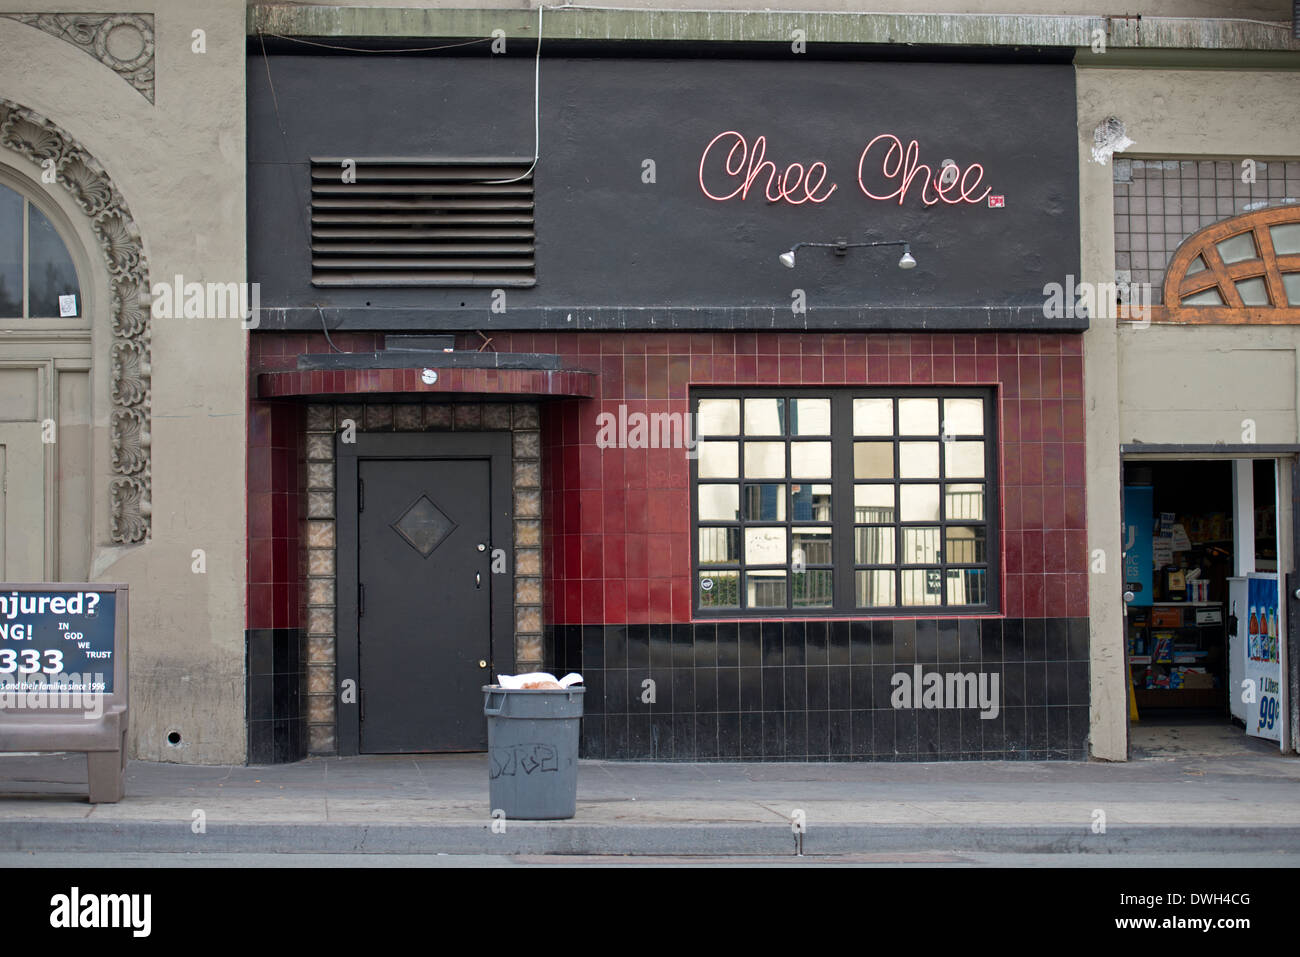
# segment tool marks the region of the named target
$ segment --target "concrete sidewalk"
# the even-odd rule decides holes
[[[0,756],[0,850],[125,851],[531,854],[789,854],[795,849],[791,821],[796,808],[805,814],[804,854],[827,854],[932,849],[1083,853],[1300,850],[1300,761],[1236,734],[1192,748],[1159,742],[1135,749],[1141,758],[1124,764],[983,762],[916,764],[847,763],[819,764],[751,763],[667,764],[585,761],[580,766],[577,816],[569,822],[506,822],[505,833],[493,833],[487,796],[488,762],[483,754],[313,758],[290,766],[202,767],[130,762],[125,799],[117,805],[88,805],[85,795],[85,759],[82,755]],[[1093,831],[1098,811],[1105,813],[1105,833]]]

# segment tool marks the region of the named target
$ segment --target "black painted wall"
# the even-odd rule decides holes
[[[509,290],[506,315],[491,314],[489,289],[316,289],[309,284],[309,158],[531,156],[533,148],[533,65],[532,56],[269,55],[252,50],[248,59],[249,279],[261,283],[262,328],[320,328],[322,313],[332,329],[535,328],[921,328],[1080,329],[1087,320],[1044,318],[1042,286],[1080,273],[1075,77],[1069,64],[814,61],[810,60],[544,58],[541,67],[541,159],[536,168],[537,286]],[[758,186],[747,200],[711,201],[697,183],[701,153],[715,134],[729,130],[767,138],[767,157],[778,163],[825,161],[837,190],[824,204],[767,203]],[[869,200],[857,186],[858,157],[869,140],[883,132],[920,143],[920,161],[937,168],[943,159],[984,166],[983,182],[1005,198],[1005,209],[968,204],[923,206],[916,182],[904,204]],[[908,239],[919,265],[909,272],[897,269],[898,250],[803,250],[794,271],[781,267],[776,256],[797,242]],[[791,312],[792,288],[808,294],[807,314]],[[656,183],[642,183],[643,160],[654,160]]]

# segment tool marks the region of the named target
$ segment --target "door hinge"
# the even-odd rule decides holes
[[[364,480],[359,477],[358,480],[358,512],[364,512]]]
[[[363,722],[365,718],[365,706],[366,694],[363,688],[359,694],[359,720]]]
[[[363,583],[358,583],[358,617],[364,616],[365,604],[365,591]]]

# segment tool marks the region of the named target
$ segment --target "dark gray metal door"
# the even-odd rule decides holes
[[[361,694],[360,752],[379,753],[487,750],[487,742],[480,687],[488,682],[491,633],[490,463],[488,459],[389,459],[360,460],[358,475],[358,591],[359,687]]]

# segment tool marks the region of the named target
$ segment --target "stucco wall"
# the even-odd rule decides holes
[[[1242,419],[1254,419],[1258,443],[1296,443],[1296,350],[1300,345],[1300,329],[1294,327],[1162,326],[1118,328],[1114,319],[1097,318],[1086,335],[1090,549],[1104,553],[1105,572],[1093,571],[1091,589],[1093,712],[1093,756],[1120,761],[1125,758],[1127,726],[1121,609],[1120,474],[1119,445],[1131,443],[1242,443]],[[1134,143],[1124,155],[1169,158],[1228,157],[1265,159],[1300,156],[1300,79],[1293,73],[1206,70],[1188,71],[1091,70],[1078,70],[1083,279],[1092,282],[1114,281],[1112,171],[1089,158],[1093,129],[1108,116],[1120,117]]]
[[[236,319],[152,319],[152,528],[149,540],[137,545],[109,546],[110,376],[107,326],[111,296],[103,266],[92,264],[85,298],[95,324],[91,490],[93,542],[88,568],[92,579],[131,585],[131,756],[149,760],[213,763],[243,762],[245,751],[244,698],[244,465],[246,334]],[[100,163],[127,203],[141,234],[152,282],[171,281],[179,273],[186,281],[237,282],[245,280],[244,85],[245,4],[239,0],[159,0],[128,5],[133,12],[155,13],[155,104],[113,71],[74,43],[10,19],[0,19],[0,94],[59,125]],[[56,198],[91,264],[103,262],[89,220],[65,195]],[[0,12],[58,12],[70,5],[27,0],[0,5]],[[13,152],[0,149],[0,163],[39,183],[39,169]],[[194,52],[193,30],[205,30],[206,53]],[[121,9],[101,3],[77,3],[75,11]],[[193,572],[195,549],[204,550],[205,573]],[[165,742],[172,730],[180,734],[179,746]]]

